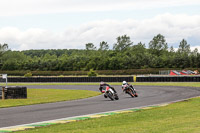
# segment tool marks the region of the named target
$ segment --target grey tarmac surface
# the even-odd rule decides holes
[[[84,115],[103,112],[123,109],[130,108],[134,108],[144,106],[169,102],[193,97],[200,96],[200,88],[186,87],[175,87],[153,86],[134,86],[136,89],[139,97],[135,98],[132,98],[128,95],[123,93],[120,86],[113,86],[117,91],[119,96],[119,100],[115,101],[111,101],[110,99],[105,99],[102,95],[90,98],[78,100],[69,101],[44,104],[26,106],[6,108],[0,108],[0,127],[6,127],[37,122],[50,120],[63,118],[75,116]],[[42,89],[46,88],[55,89],[80,89],[98,91],[99,86],[91,85],[83,85],[85,86],[77,85],[78,86],[72,85],[54,85],[50,86],[46,85],[39,86],[26,86],[29,88]]]

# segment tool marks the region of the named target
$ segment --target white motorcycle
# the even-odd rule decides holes
[[[113,89],[107,86],[102,90],[102,93],[104,93],[104,97],[107,98],[108,97],[113,101],[114,100],[118,100],[119,98],[117,94],[118,93],[116,93],[112,90]]]

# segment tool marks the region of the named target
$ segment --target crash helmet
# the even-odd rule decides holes
[[[105,84],[102,80],[100,83],[100,87],[101,86]]]
[[[123,81],[123,85],[127,84],[127,82],[125,81]]]

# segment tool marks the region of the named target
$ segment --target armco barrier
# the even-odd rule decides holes
[[[32,77],[28,78],[22,77],[8,77],[8,82],[98,82],[102,81],[107,82],[121,82],[125,80],[125,81],[129,82],[133,82],[133,77]]]
[[[136,78],[136,82],[200,82],[200,76],[137,76]]]

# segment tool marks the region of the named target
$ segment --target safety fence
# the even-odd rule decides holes
[[[131,76],[129,77],[27,77],[8,77],[8,82],[102,82],[100,81],[109,82],[121,82],[125,80],[125,81],[130,82],[200,82],[200,76]]]
[[[146,77],[142,76],[138,76],[137,78],[136,76],[136,82],[200,82],[200,76],[150,76]]]
[[[102,82],[100,81],[109,82],[121,82],[125,80],[125,81],[129,82],[133,82],[133,77],[31,77],[27,78],[23,77],[8,77],[8,82]]]

